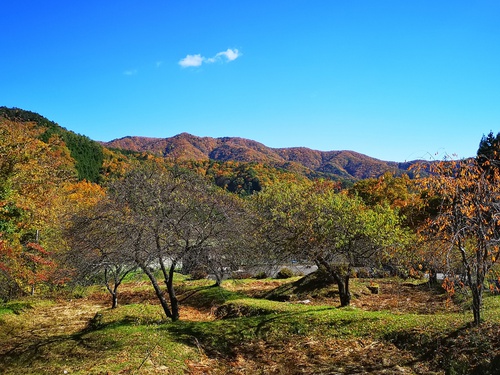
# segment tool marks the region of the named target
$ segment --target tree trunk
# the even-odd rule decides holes
[[[433,269],[432,268],[429,272],[429,282],[428,280],[429,285],[434,286],[438,285],[437,274],[437,272]]]
[[[327,273],[332,280],[336,282],[339,290],[339,294],[341,305],[341,307],[350,306],[351,296],[349,288],[349,279],[350,267],[348,266],[345,274],[337,268],[321,257],[317,257],[316,262],[318,268],[323,267]]]
[[[479,267],[474,271],[467,257],[465,249],[462,245],[461,241],[459,239],[458,245],[462,258],[462,263],[465,268],[466,276],[472,295],[472,308],[474,320],[474,325],[479,326],[481,322],[481,314],[482,296],[485,273],[481,273]],[[476,265],[481,264],[481,258],[482,252],[476,250]],[[473,277],[473,273],[475,277],[475,281]]]
[[[104,274],[104,283],[106,288],[110,294],[111,295],[112,303],[111,309],[116,308],[117,295],[116,294],[116,284],[114,289],[111,289],[109,281],[108,269],[106,268],[105,267]]]
[[[172,318],[170,319],[174,320],[173,316],[164,295],[164,293],[158,283],[154,275],[148,267],[144,265],[140,265],[141,268],[146,274],[150,280],[153,286],[156,295],[159,300],[162,307],[167,317],[168,318]]]
[[[339,289],[339,293],[341,305],[341,307],[350,306],[351,296],[349,288],[349,277],[350,276],[346,275],[343,281],[339,276],[337,279],[337,284]]]
[[[116,291],[112,293],[111,292],[112,298],[112,307],[110,308],[114,309],[117,308],[118,304],[118,300],[117,293]]]
[[[171,317],[172,321],[177,321],[179,318],[179,307],[178,300],[176,296],[173,284],[173,279],[175,268],[176,262],[172,262],[172,264],[169,270],[169,273],[167,281],[166,279],[167,288],[169,295],[171,307],[172,316]]]
[[[481,322],[481,317],[482,295],[482,285],[474,284],[471,285],[472,297],[473,301],[472,306],[474,321],[474,325],[479,326]]]
[[[224,272],[222,267],[215,269],[214,273],[215,277],[215,286],[220,287],[222,283]]]
[[[105,268],[104,273],[104,280],[106,288],[110,294],[112,300],[112,304],[111,308],[113,309],[117,307],[118,305],[118,288],[121,283],[121,282],[118,278],[117,280],[117,275],[115,272],[114,277],[113,284],[113,288],[111,288],[110,283],[109,277],[108,270],[109,269]]]
[[[177,264],[177,260],[173,259],[167,273],[167,269],[161,257],[159,257],[158,260],[164,277],[164,281],[166,286],[169,297],[171,310],[171,317],[172,321],[177,321],[179,318],[179,307],[178,300],[176,296],[174,287],[173,282],[174,274]]]

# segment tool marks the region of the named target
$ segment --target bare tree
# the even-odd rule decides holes
[[[225,276],[231,276],[233,272],[243,268],[250,270],[257,264],[262,263],[262,254],[260,244],[256,242],[256,236],[255,225],[256,221],[254,212],[252,212],[246,201],[235,195],[222,190],[216,190],[212,198],[224,220],[212,224],[215,226],[212,238],[201,251],[199,251],[194,258],[196,265],[204,265],[208,272],[215,277],[216,286],[220,286]]]
[[[130,172],[125,178],[116,181],[109,186],[109,195],[120,210],[121,219],[115,224],[119,233],[128,239],[129,249],[125,250],[125,255],[132,254],[134,261],[147,275],[167,317],[174,321],[179,318],[179,305],[174,286],[174,271],[181,266],[184,260],[191,259],[198,260],[207,259],[218,254],[213,249],[223,246],[225,234],[229,233],[227,229],[230,224],[230,217],[226,207],[227,200],[221,190],[194,174],[176,169],[168,170],[161,165],[144,165]],[[161,287],[155,270],[159,271],[167,290]]]
[[[78,282],[85,282],[85,280],[100,280],[105,286],[111,296],[112,302],[112,308],[116,308],[118,304],[118,289],[126,276],[137,269],[136,263],[128,256],[123,256],[128,247],[127,238],[119,233],[115,224],[118,219],[116,207],[108,200],[104,199],[91,209],[80,211],[71,218],[70,224],[66,230],[66,236],[70,245],[70,250],[64,254],[64,261],[74,272],[74,279]]]

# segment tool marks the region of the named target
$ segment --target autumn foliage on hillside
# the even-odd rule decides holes
[[[57,124],[36,113],[15,108],[0,107],[0,119],[4,119],[19,123],[30,123],[37,131],[36,138],[48,144],[52,139],[57,138],[65,144],[65,149],[71,155],[77,175],[80,180],[87,180],[93,182],[98,182],[100,178],[100,171],[102,167],[103,159],[103,151],[101,145],[85,136],[76,134],[61,127]]]
[[[213,160],[219,162],[246,162],[257,163],[315,178],[325,178],[350,181],[367,178],[376,178],[387,172],[396,174],[411,173],[408,169],[412,163],[400,163],[383,161],[352,151],[318,151],[303,147],[281,148],[271,148],[252,140],[235,137],[212,138],[208,137],[198,137],[187,133],[183,133],[173,137],[165,138],[127,137],[104,143],[107,147],[129,150],[137,152],[148,152],[178,162],[191,160],[200,161]]]
[[[60,226],[64,213],[75,209],[70,193],[82,189],[77,177],[74,160],[64,142],[55,134],[45,142],[39,139],[44,130],[33,123],[0,119],[0,229],[1,233],[0,282],[3,286],[0,297],[5,298],[12,294],[35,292],[36,286],[50,281],[59,282],[64,280],[57,280],[55,261],[57,253],[64,250],[63,242],[60,236]],[[84,202],[83,194],[78,201]]]

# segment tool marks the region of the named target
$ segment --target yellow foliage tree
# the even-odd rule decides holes
[[[36,128],[33,124],[17,122],[1,119],[0,124],[0,231],[3,243],[0,262],[3,271],[2,280],[17,284],[20,289],[33,293],[37,282],[50,279],[49,274],[54,270],[51,254],[45,247],[45,240],[52,236],[59,216],[62,191],[65,182],[75,179],[76,171],[68,150],[59,138],[54,137],[45,142],[38,138],[42,130]]]

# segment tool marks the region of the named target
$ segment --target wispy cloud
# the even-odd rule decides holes
[[[219,52],[216,56],[216,57],[220,57],[224,56],[228,61],[232,61],[241,56],[241,53],[237,50],[239,49],[227,49],[227,50],[223,52]]]
[[[221,62],[223,63],[233,61],[242,55],[238,49],[228,49],[225,51],[219,52],[214,56],[209,58],[205,57],[200,54],[192,55],[188,55],[184,58],[179,61],[179,65],[184,68],[189,67],[200,67],[203,63],[208,64],[217,62]]]

